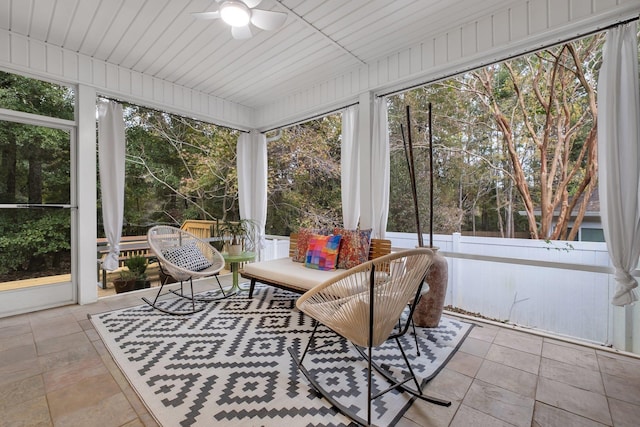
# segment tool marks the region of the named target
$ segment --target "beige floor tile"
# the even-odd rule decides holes
[[[31,326],[29,321],[27,317],[19,319],[14,319],[12,323],[7,321],[0,323],[0,340],[20,335],[29,334],[31,333]],[[0,348],[4,348],[4,347],[0,345]],[[6,319],[0,319],[1,321]]]
[[[637,405],[640,405],[640,381],[632,377],[623,377],[615,376],[603,373],[602,376],[604,382],[604,386],[606,394],[609,397],[620,400]]]
[[[444,400],[457,401],[461,401],[466,394],[473,380],[472,378],[447,368],[445,368],[431,381],[425,386],[424,391],[425,393]]]
[[[578,388],[564,383],[541,377],[540,376],[536,395],[536,399],[541,402],[607,425],[611,425],[611,419],[608,404],[605,397],[600,394],[584,390]]]
[[[543,358],[541,362],[540,371],[540,376],[558,381],[586,390],[605,395],[602,377],[599,371],[581,367],[570,363],[565,363],[551,359]]]
[[[0,387],[5,387],[10,384],[35,376],[41,374],[42,370],[38,358],[31,358],[24,357],[12,363],[0,363]]]
[[[31,321],[35,341],[38,342],[60,337],[80,332],[82,332],[82,329],[75,318],[69,314],[66,314],[51,318],[44,318]]]
[[[55,390],[47,394],[52,416],[54,422],[65,417],[69,414],[81,411],[85,408],[93,406],[106,399],[117,394],[122,394],[120,388],[109,373],[83,379],[67,387]]]
[[[152,416],[148,414],[144,414],[139,417],[139,418],[143,423],[145,427],[159,427],[159,425],[156,421]]]
[[[48,371],[42,374],[44,380],[46,392],[49,393],[56,390],[71,386],[83,380],[94,376],[105,375],[109,373],[107,369],[100,358],[95,357],[93,358],[87,358],[71,365]]]
[[[13,383],[0,387],[0,414],[12,407],[45,395],[45,391],[43,377],[40,375],[35,375],[30,377],[22,379]]]
[[[617,357],[614,355],[605,354],[598,352],[598,360],[602,373],[624,378],[627,378],[631,380],[640,382],[640,360],[631,358]]]
[[[534,405],[534,398],[526,397],[494,385],[475,379],[462,403],[467,406],[498,419],[512,424],[517,426],[526,427],[530,426],[532,418]]]
[[[404,423],[406,424],[399,423],[397,427],[405,426],[407,427],[422,426],[445,427],[449,425],[452,419],[455,414],[459,404],[458,402],[453,402],[451,406],[442,406],[420,400],[416,400],[404,415],[403,419],[410,420],[412,424]]]
[[[74,364],[88,358],[100,357],[92,343],[87,338],[85,342],[84,343],[75,347],[67,348],[61,351],[46,354],[38,357],[39,363],[43,371],[47,371]]]
[[[568,346],[545,340],[542,351],[542,356],[545,358],[551,359],[576,366],[597,371],[599,370],[598,362],[595,350],[586,347]]]
[[[493,342],[493,343],[525,352],[537,355],[541,355],[542,350],[543,338],[541,337],[521,332],[507,329],[501,329],[497,334]]]
[[[72,412],[67,412],[54,419],[55,426],[74,427],[84,427],[97,425],[95,420],[100,420],[99,427],[119,427],[139,419],[122,393],[118,393],[91,404],[86,404],[81,408]]]
[[[480,324],[476,323],[474,327],[469,333],[469,337],[489,342],[492,343],[500,329],[499,327],[480,323]]]
[[[536,402],[533,420],[532,427],[603,427],[606,425],[594,421],[546,404],[538,402]]]
[[[33,399],[18,403],[2,411],[2,415],[0,418],[0,427],[38,427],[53,426],[48,409],[45,396],[41,396]]]
[[[0,348],[3,352],[17,347],[21,347],[33,345],[34,343],[33,335],[30,330],[22,334],[0,337]]]
[[[0,352],[0,366],[12,364],[26,359],[33,359],[37,357],[36,347],[34,342],[28,339],[26,344],[20,346],[16,346],[12,347]]]
[[[609,398],[609,405],[614,426],[619,427],[637,427],[640,423],[640,405],[635,405],[615,399]]]
[[[449,369],[460,373],[473,378],[477,373],[482,363],[483,358],[464,352],[458,351],[446,365],[447,369]]]
[[[493,362],[489,360],[485,360],[477,373],[476,378],[483,381],[508,390],[523,396],[534,398],[537,381],[537,376],[528,372]]]
[[[468,336],[463,342],[459,349],[459,351],[474,355],[475,356],[483,358],[485,357],[488,351],[491,346],[490,342],[482,340]]]
[[[455,415],[449,427],[512,427],[513,425],[465,405],[461,405],[458,411]]]
[[[39,356],[43,356],[48,354],[62,351],[71,348],[86,346],[91,342],[83,330],[67,335],[41,340],[36,342],[37,351]]]
[[[486,358],[488,360],[518,369],[534,374],[538,374],[541,357],[537,355],[494,344],[493,344],[487,353]]]

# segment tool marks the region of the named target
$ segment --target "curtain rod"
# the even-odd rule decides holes
[[[581,34],[553,43],[548,44],[534,49],[526,50],[517,54],[510,55],[504,58],[495,60],[484,64],[471,66],[455,72],[430,80],[415,84],[395,90],[376,95],[379,98],[398,94],[417,88],[441,81],[484,67],[510,60],[559,45],[574,41],[613,28],[639,20],[640,16],[635,16],[637,17],[630,18],[610,24],[606,26],[597,28]]]
[[[182,114],[175,113],[167,111],[161,110],[159,108],[151,107],[144,105],[137,104],[132,102],[108,96],[98,94],[97,96],[102,99],[110,101],[132,105],[143,108],[160,113],[169,114],[188,119],[192,120],[196,120],[214,125],[215,126],[243,133],[250,133],[250,131],[233,128],[229,126],[221,125],[209,122]]]
[[[353,103],[338,107],[331,110],[320,113],[313,116],[302,119],[282,125],[265,130],[259,133],[265,134],[275,130],[289,127],[306,122],[312,120],[323,117],[328,115],[345,109],[359,104],[359,102],[353,102]]]

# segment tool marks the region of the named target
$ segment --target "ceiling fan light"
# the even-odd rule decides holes
[[[223,21],[230,25],[235,27],[244,26],[248,25],[250,18],[250,12],[246,5],[239,1],[227,1],[221,5],[220,10],[220,15]]]

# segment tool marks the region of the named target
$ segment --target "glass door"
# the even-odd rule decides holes
[[[75,211],[72,187],[74,134],[73,122],[54,119],[37,120],[25,115],[14,117],[0,114],[0,317],[76,302],[76,292],[73,283],[74,263],[72,233]]]

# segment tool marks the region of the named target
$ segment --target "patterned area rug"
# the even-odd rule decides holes
[[[209,304],[205,310],[190,316],[175,316],[164,314],[145,305],[92,316],[92,322],[119,366],[151,412],[162,426],[310,426],[346,426],[352,423],[316,392],[298,370],[287,349],[292,348],[299,356],[312,330],[312,320],[293,308],[298,295],[271,287],[257,287],[252,299],[241,296]],[[366,365],[352,346],[339,341],[313,360],[317,367],[310,371],[321,376],[340,402],[361,410],[360,415],[366,419],[366,386],[363,382]],[[415,372],[424,385],[437,373],[453,354],[471,329],[470,324],[444,317],[437,329],[416,328],[421,356],[416,356],[414,334],[406,334],[403,344]],[[413,402],[409,394],[393,391],[374,401],[374,425],[394,425]],[[384,345],[373,352],[391,369],[401,356],[395,346]],[[168,301],[176,310],[184,300]],[[386,386],[383,379],[377,377],[375,387]],[[307,368],[312,358],[304,359]],[[335,337],[329,330],[324,335]]]

